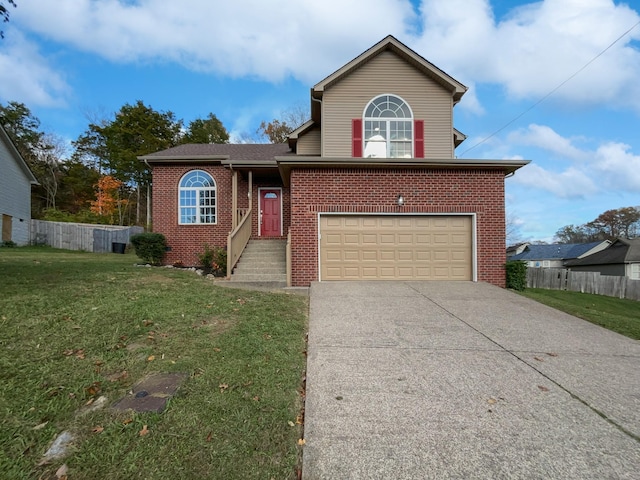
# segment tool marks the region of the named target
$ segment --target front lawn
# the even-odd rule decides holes
[[[527,289],[519,293],[534,300],[624,335],[640,341],[640,302],[624,299],[584,293],[558,290],[534,289]]]
[[[30,247],[0,249],[0,470],[3,479],[53,479],[66,472],[57,469],[66,464],[68,479],[284,479],[295,478],[302,431],[301,418],[307,303],[305,296],[247,291],[218,287],[210,280],[184,270],[133,266],[139,260],[134,255],[97,254]],[[125,395],[138,380],[153,372],[185,372],[189,377],[162,414],[117,412],[108,407],[82,416],[77,413],[103,395],[110,405]],[[62,431],[71,431],[76,439],[68,457],[39,466],[43,455]]]

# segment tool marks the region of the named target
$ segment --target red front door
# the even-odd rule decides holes
[[[260,236],[281,236],[282,221],[281,204],[281,191],[278,189],[264,189],[260,191]]]

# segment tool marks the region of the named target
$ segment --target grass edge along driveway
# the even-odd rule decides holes
[[[631,300],[592,294],[559,290],[533,289],[529,288],[519,293],[529,298],[572,315],[583,319],[636,340],[640,340],[640,302]]]
[[[98,254],[57,250],[43,247],[0,248],[0,470],[4,479],[50,479],[64,466],[69,479],[264,478],[295,479],[301,449],[303,394],[308,303],[306,296],[228,289],[191,272],[175,269],[138,267],[135,255]],[[147,374],[158,372],[186,372],[189,377],[162,414],[119,412],[106,408],[84,415],[77,414],[102,395],[112,404]],[[67,457],[40,466],[41,457],[62,431],[72,431],[76,437]]]

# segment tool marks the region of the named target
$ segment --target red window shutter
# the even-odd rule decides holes
[[[414,158],[424,158],[425,153],[424,146],[424,120],[414,120]]]
[[[362,157],[363,151],[363,132],[362,119],[358,118],[352,120],[352,158],[358,158]]]

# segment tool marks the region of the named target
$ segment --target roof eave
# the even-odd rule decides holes
[[[351,158],[300,156],[293,156],[289,157],[277,156],[276,161],[285,186],[289,186],[290,174],[291,170],[295,168],[351,168],[355,167],[366,168],[408,168],[417,169],[421,168],[434,169],[438,168],[451,169],[493,169],[503,171],[505,175],[511,174],[520,168],[528,164],[531,160],[493,160],[471,159],[434,159],[412,158]]]
[[[175,163],[206,163],[221,162],[229,158],[229,155],[192,155],[188,156],[182,155],[168,155],[164,156],[146,155],[137,157],[139,160],[144,161],[150,164]]]

